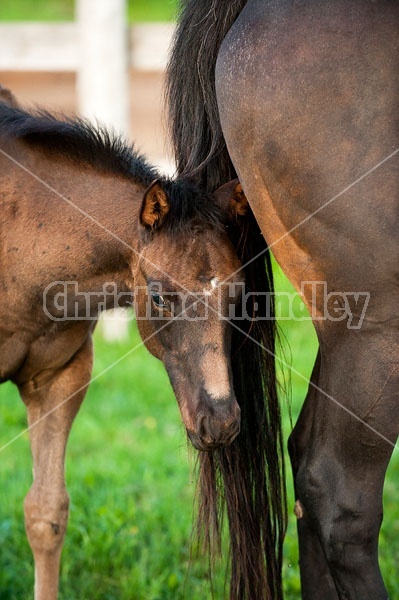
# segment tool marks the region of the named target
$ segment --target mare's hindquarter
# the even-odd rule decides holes
[[[307,598],[387,598],[377,564],[377,540],[382,511],[381,504],[383,477],[399,428],[398,377],[399,341],[398,333],[399,231],[399,138],[398,76],[399,52],[399,3],[390,1],[274,2],[250,0],[223,42],[216,69],[216,85],[222,126],[228,149],[256,217],[277,260],[304,299],[313,316],[320,344],[320,358],[301,417],[291,440],[297,496],[304,507],[304,518],[299,522],[303,594]],[[336,293],[337,305],[326,305],[327,293]],[[315,295],[315,286],[304,282],[323,282]]]

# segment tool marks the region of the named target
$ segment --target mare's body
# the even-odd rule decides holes
[[[387,596],[378,565],[378,534],[382,517],[382,489],[386,468],[399,432],[399,243],[399,108],[398,103],[399,3],[394,1],[273,1],[256,0],[228,2],[205,2],[200,9],[188,1],[178,33],[169,70],[169,101],[179,171],[212,188],[227,176],[238,175],[258,223],[278,262],[303,297],[314,318],[320,349],[307,399],[289,442],[297,497],[301,505],[298,524],[303,598],[384,600]],[[339,319],[341,304],[325,319],[325,295],[314,296],[306,281],[326,282],[327,292],[370,294],[364,320],[359,328],[348,327],[348,319]],[[351,306],[355,320],[360,316],[359,306]],[[185,59],[179,70],[179,58],[183,48]]]

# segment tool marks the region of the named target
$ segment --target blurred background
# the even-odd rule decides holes
[[[44,105],[52,110],[95,117],[127,135],[156,164],[170,172],[172,168],[167,151],[161,117],[163,72],[174,27],[173,20],[177,11],[177,0],[114,0],[80,0],[75,3],[71,0],[2,0],[0,4],[0,75],[2,84],[11,88],[25,105]]]
[[[226,557],[222,558],[211,585],[207,565],[195,545],[191,545],[192,508],[195,491],[195,452],[189,449],[177,407],[164,369],[142,346],[134,321],[118,329],[116,320],[95,334],[95,359],[94,380],[72,430],[67,456],[67,484],[71,499],[70,519],[63,554],[60,584],[60,600],[136,600],[203,599],[228,597],[225,588]],[[156,165],[170,175],[174,169],[167,143],[162,114],[163,105],[162,92],[164,70],[178,7],[175,0],[16,0],[0,0],[0,83],[12,90],[25,107],[40,106],[67,114],[78,113],[100,120],[124,135]],[[24,407],[11,383],[0,387],[0,600],[18,600],[32,598],[33,566],[23,522],[23,499],[31,484],[31,462]],[[310,321],[281,320],[281,342],[279,372],[285,433],[287,437],[303,402],[318,345]],[[399,523],[395,487],[398,481],[399,462],[395,456],[390,466],[385,491],[385,519],[381,539],[381,562],[391,596],[399,597],[397,571],[399,560]],[[295,519],[291,511],[284,558],[284,582],[287,600],[299,599],[300,591]],[[289,283],[276,266],[276,290],[293,291]],[[288,467],[289,509],[295,504]],[[281,314],[287,316],[288,306]]]

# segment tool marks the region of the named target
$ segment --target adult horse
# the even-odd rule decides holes
[[[259,536],[257,506],[264,506],[264,460],[269,443],[272,450],[280,437],[274,374],[264,383],[261,377],[262,353],[258,347],[245,345],[246,331],[273,350],[273,329],[265,322],[254,325],[245,315],[240,297],[244,275],[232,241],[245,262],[266,247],[261,235],[243,244],[251,217],[240,185],[234,180],[211,195],[200,191],[183,179],[173,181],[161,177],[132,147],[83,121],[55,117],[45,112],[29,113],[19,108],[13,96],[0,88],[0,226],[1,236],[0,381],[10,380],[16,384],[27,408],[35,478],[24,503],[26,528],[35,563],[35,600],[53,600],[57,597],[59,562],[67,523],[69,502],[64,479],[65,449],[70,429],[90,381],[92,361],[91,336],[99,311],[133,302],[141,334],[148,349],[165,363],[189,437],[205,457],[208,486],[202,488],[202,510],[216,514],[218,478],[224,478],[234,505],[242,508],[242,525],[233,525],[238,537],[248,523],[248,535]],[[266,275],[259,269],[245,269],[246,283],[253,289],[269,289]],[[270,480],[273,486],[281,486],[279,470],[271,468]],[[232,330],[228,317],[233,308],[241,326]],[[241,386],[246,372],[253,374],[253,384]],[[254,435],[257,422],[263,423],[264,434]],[[241,479],[242,463],[247,467],[247,481]],[[264,386],[270,390],[268,403],[264,402]],[[241,411],[245,418],[239,437]]]
[[[210,190],[238,174],[258,224],[276,258],[303,298],[313,316],[320,347],[304,406],[289,442],[296,490],[302,590],[303,598],[381,600],[388,597],[378,565],[378,535],[382,517],[382,490],[386,468],[397,438],[399,425],[398,380],[399,345],[398,332],[398,217],[399,111],[398,102],[399,2],[392,0],[332,0],[326,3],[315,0],[188,0],[184,5],[169,64],[167,90],[172,135],[179,172]],[[350,320],[345,315],[346,299],[354,292],[369,294],[366,316],[360,327],[360,307],[352,306]],[[273,592],[254,590],[246,580],[237,596],[276,598],[282,596],[280,582],[273,582]],[[326,319],[326,294],[313,294],[314,286],[302,284],[309,281],[324,282],[322,288],[336,293],[335,311]],[[253,578],[263,580],[260,560],[253,566]]]

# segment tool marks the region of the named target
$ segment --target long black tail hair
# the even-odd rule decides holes
[[[271,318],[267,320],[239,320],[232,324],[232,363],[234,387],[241,410],[242,431],[230,447],[199,453],[199,492],[198,523],[208,550],[219,547],[223,512],[225,506],[228,518],[231,558],[230,598],[234,599],[263,600],[278,600],[283,597],[281,580],[282,546],[286,525],[286,505],[283,445],[274,355],[276,335],[273,307],[271,302],[267,309]],[[210,191],[235,177],[236,173],[227,151],[218,114],[214,78],[216,58],[223,39],[245,4],[247,0],[182,0],[183,4],[167,71],[166,96],[171,137],[179,175],[186,177]],[[246,284],[250,291],[260,293],[273,291],[273,275],[267,245],[254,218],[251,214],[241,231],[231,231],[231,238],[245,266]],[[259,308],[265,296],[253,297]],[[245,314],[252,314],[247,304]]]

